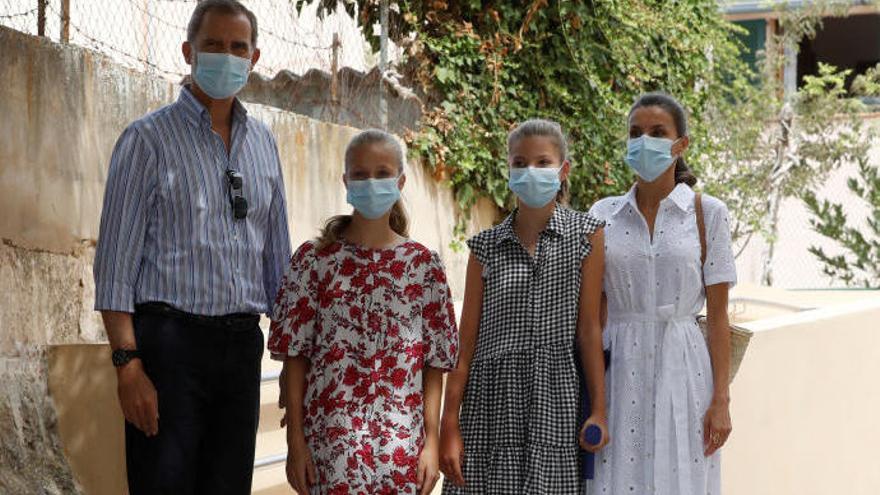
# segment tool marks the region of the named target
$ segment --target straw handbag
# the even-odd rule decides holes
[[[730,324],[730,338],[731,350],[729,376],[729,381],[732,382],[739,368],[748,346],[753,332],[746,329]],[[695,194],[695,206],[701,249],[701,267],[705,264],[707,248],[706,237],[706,232],[702,206],[702,200],[700,192]],[[708,321],[706,316],[700,315],[698,318],[698,323],[702,333],[708,344]]]

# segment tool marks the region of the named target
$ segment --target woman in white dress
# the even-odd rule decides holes
[[[587,490],[592,494],[716,495],[720,493],[720,451],[731,431],[728,374],[730,344],[727,312],[728,290],[736,281],[726,204],[711,196],[701,195],[707,246],[705,260],[701,268],[701,247],[695,208],[694,176],[681,158],[689,143],[685,110],[673,97],[659,92],[642,95],[630,110],[627,161],[639,177],[627,195],[607,198],[597,202],[589,212],[606,222],[606,265],[603,288],[607,297],[607,322],[603,335],[604,347],[610,351],[610,363],[606,377],[607,404],[611,443],[598,455],[595,478]],[[709,326],[708,344],[702,335],[695,319],[706,301]]]

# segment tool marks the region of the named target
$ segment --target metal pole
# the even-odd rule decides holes
[[[39,36],[44,37],[46,34],[46,5],[48,0],[38,0],[38,14],[37,19],[38,23],[37,32]]]
[[[70,39],[70,0],[61,0],[61,32],[60,41],[63,43],[68,43]]]
[[[150,69],[149,62],[151,58],[150,27],[150,17],[149,10],[150,4],[149,0],[141,0],[141,27],[143,38],[140,48],[140,53],[139,55],[143,65],[143,70],[147,73]]]
[[[380,7],[380,21],[381,25],[380,40],[380,60],[379,64],[380,72],[379,95],[380,113],[381,124],[383,129],[387,131],[388,125],[388,113],[384,79],[388,61],[388,21],[389,11],[388,0],[381,0]]]
[[[331,83],[330,87],[331,99],[331,118],[333,122],[338,124],[339,112],[338,79],[338,59],[340,44],[338,33],[334,33],[332,45],[331,74]]]

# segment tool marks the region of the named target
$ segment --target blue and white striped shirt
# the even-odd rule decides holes
[[[135,304],[152,301],[164,302],[186,312],[210,316],[234,313],[271,313],[271,307],[291,253],[281,166],[274,136],[265,125],[250,117],[240,102],[235,99],[229,154],[221,137],[211,130],[210,113],[185,87],[176,102],[134,121],[121,135],[111,157],[94,267],[96,291],[95,309],[133,312]],[[243,194],[249,205],[246,219],[235,220],[232,213],[226,170],[234,169],[243,175]]]

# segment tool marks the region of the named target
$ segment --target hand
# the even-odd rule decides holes
[[[157,392],[153,384],[144,371],[141,359],[134,358],[129,363],[117,368],[117,391],[120,403],[125,419],[136,427],[149,437],[158,435],[158,421],[159,417]]]
[[[430,495],[440,477],[439,470],[439,450],[436,438],[432,439],[429,438],[426,442],[420,456],[418,466],[417,485],[420,495]]]
[[[445,419],[441,427],[440,444],[440,467],[444,475],[451,480],[453,484],[460,487],[465,485],[465,481],[462,473],[462,467],[464,460],[464,446],[457,418]]]
[[[580,447],[585,450],[592,453],[597,453],[611,441],[608,431],[607,419],[601,415],[593,415],[586,420],[579,431],[578,440]],[[602,436],[600,441],[598,444],[594,445],[587,444],[584,440],[584,433],[590,425],[594,425],[600,428]]]
[[[309,495],[309,488],[317,483],[317,475],[310,449],[303,438],[295,442],[295,446],[289,448],[286,464],[286,473],[288,482],[298,495]]]
[[[287,403],[287,366],[285,365],[282,369],[279,378],[279,391],[278,408],[284,410],[284,412],[280,421],[280,427],[285,428],[287,424],[287,413],[286,409]]]
[[[712,455],[725,444],[732,430],[732,425],[729,410],[729,403],[725,402],[717,402],[713,401],[710,405],[704,417],[703,432],[704,453],[707,457]]]

